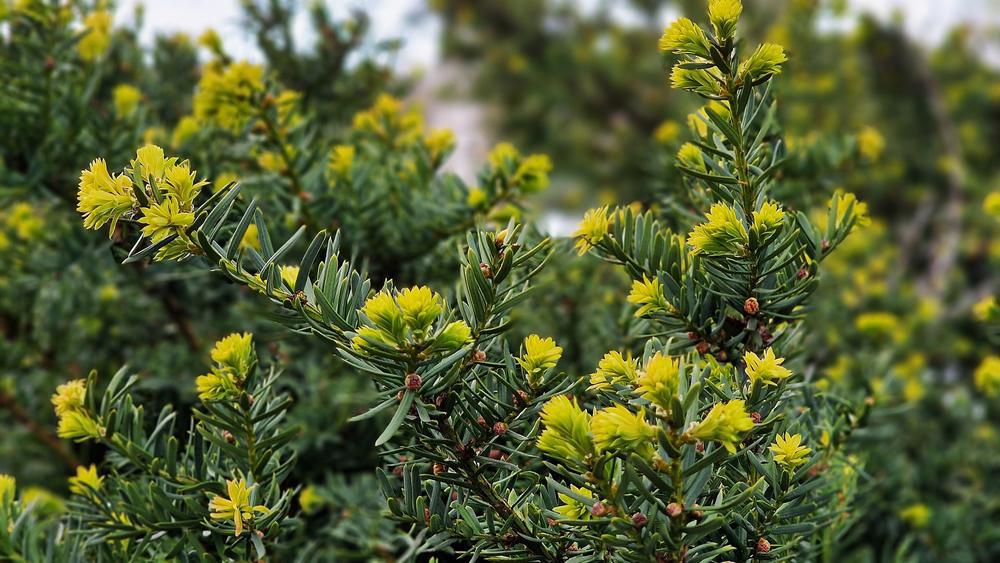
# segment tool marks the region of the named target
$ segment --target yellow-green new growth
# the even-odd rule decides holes
[[[181,118],[175,127],[171,135],[171,146],[176,149],[180,147],[187,141],[195,136],[200,131],[201,127],[198,121],[194,116],[189,115]]]
[[[255,513],[267,514],[270,510],[265,506],[261,505],[251,506],[250,501],[250,495],[255,485],[248,488],[244,478],[237,481],[226,480],[228,498],[215,494],[209,503],[210,517],[214,519],[233,520],[236,536],[242,535],[244,523],[252,521]]]
[[[701,149],[693,143],[685,143],[679,150],[677,154],[677,162],[686,167],[699,172],[706,172],[706,167]]]
[[[764,202],[759,210],[754,211],[752,215],[752,228],[757,232],[758,236],[764,236],[778,229],[781,225],[784,219],[784,213],[776,202]]]
[[[590,389],[609,389],[613,384],[622,385],[631,385],[637,380],[638,360],[633,359],[630,353],[624,357],[620,351],[610,351],[600,361],[597,369],[590,377]]]
[[[751,383],[760,382],[766,385],[777,385],[778,382],[791,376],[794,372],[780,365],[784,362],[784,358],[777,358],[772,348],[765,349],[763,357],[760,357],[752,351],[747,351],[744,355],[744,360],[746,364],[746,373]]]
[[[719,202],[712,205],[709,211],[706,215],[707,221],[695,227],[688,237],[688,243],[692,248],[692,254],[719,255],[727,254],[731,255],[742,253],[749,240],[746,228],[738,216],[734,208],[724,203]]]
[[[538,335],[532,334],[525,338],[523,345],[524,349],[523,355],[516,360],[529,375],[537,374],[545,371],[554,368],[561,357],[563,349],[555,344],[557,343],[551,338],[542,338]]]
[[[653,404],[665,410],[670,410],[673,401],[678,395],[680,372],[680,361],[657,352],[647,362],[644,368],[638,375],[636,393]]]
[[[567,520],[588,520],[592,518],[591,510],[589,505],[565,493],[559,493],[558,498],[565,504],[555,507],[553,510]],[[571,485],[570,490],[574,493],[582,497],[593,498],[593,494],[588,488]]]
[[[142,92],[134,86],[127,84],[120,84],[114,88],[112,95],[115,112],[118,116],[125,117],[131,116],[136,110],[142,98]]]
[[[871,221],[868,215],[868,207],[866,203],[859,201],[853,193],[837,190],[830,199],[828,207],[832,209],[836,205],[835,225],[829,226],[832,228],[837,228],[849,221],[855,221],[850,230],[853,231],[856,227],[869,225]]]
[[[517,169],[514,175],[514,182],[519,185],[523,193],[527,194],[540,192],[549,186],[549,181],[548,173],[552,170],[552,164],[550,159],[547,155],[541,154],[533,154],[522,160]]]
[[[424,143],[433,162],[439,163],[445,154],[452,150],[455,146],[455,137],[454,132],[450,129],[445,128],[433,130],[424,137]]]
[[[228,370],[217,370],[197,377],[195,381],[197,394],[200,400],[206,402],[227,400],[236,398],[239,390],[232,372]]]
[[[421,332],[426,331],[437,317],[443,310],[442,300],[441,296],[434,292],[429,287],[423,286],[402,289],[396,296],[396,301],[402,313],[404,322],[415,332]]]
[[[76,379],[57,386],[55,394],[50,398],[57,416],[61,416],[67,412],[79,410],[83,408],[86,396],[86,382],[82,379]]]
[[[279,274],[282,281],[289,289],[294,288],[300,269],[300,267],[295,265],[282,265],[279,270]]]
[[[112,177],[108,171],[106,162],[99,158],[93,161],[88,169],[82,171],[79,183],[77,211],[83,214],[85,228],[97,230],[110,222],[110,231],[114,231],[119,219],[138,205],[133,192],[133,184],[130,178],[124,174]]]
[[[58,424],[57,433],[59,437],[81,441],[100,438],[103,432],[101,428],[85,409],[86,385],[85,380],[79,379],[59,385],[51,399],[55,411],[58,417]]]
[[[884,151],[886,144],[885,140],[881,133],[876,129],[870,126],[866,126],[858,132],[857,137],[858,151],[867,160],[872,162],[877,161]]]
[[[488,160],[493,168],[502,169],[506,169],[514,165],[520,157],[520,153],[514,145],[508,142],[500,142],[492,149],[488,156]]]
[[[671,72],[671,84],[673,88],[689,91],[707,96],[718,96],[721,92],[721,86],[714,76],[710,71],[702,69],[689,69],[676,65]]]
[[[83,60],[93,61],[100,57],[110,46],[113,17],[108,10],[97,10],[87,15],[84,20],[85,32],[77,44],[77,50]]]
[[[710,42],[704,31],[695,23],[687,18],[680,18],[667,27],[658,42],[658,47],[661,52],[671,52],[681,55],[690,55],[710,59]]]
[[[450,323],[443,329],[433,342],[432,349],[436,351],[450,351],[457,350],[472,341],[471,329],[465,321],[459,320]]]
[[[650,279],[644,275],[642,281],[634,280],[630,293],[627,299],[630,303],[641,305],[634,315],[637,317],[641,317],[653,312],[669,311],[673,308],[666,298],[658,278]]]
[[[575,247],[580,255],[586,254],[591,249],[602,241],[608,234],[612,221],[608,211],[608,206],[591,209],[586,212],[580,225],[573,235],[576,239]]]
[[[69,486],[72,493],[80,495],[87,495],[94,491],[100,491],[105,477],[98,474],[96,465],[91,465],[87,467],[81,465],[76,468],[76,475],[69,478]]]
[[[335,183],[338,179],[349,179],[354,165],[356,150],[354,146],[350,145],[335,145],[331,151],[328,163],[328,170]]]
[[[308,485],[302,489],[299,495],[299,504],[302,508],[303,512],[307,514],[314,514],[327,503],[326,499],[317,491],[316,487],[312,485]]]
[[[170,166],[165,169],[161,186],[166,197],[176,199],[179,205],[186,209],[190,209],[193,205],[194,200],[203,186],[208,185],[207,181],[196,182],[196,172],[192,171],[188,162]]]
[[[69,411],[60,416],[58,423],[57,432],[59,437],[81,442],[91,439],[99,439],[102,435],[102,430],[98,424],[87,412],[80,410],[78,411]]]
[[[264,68],[244,61],[231,64],[223,69],[208,67],[202,76],[193,100],[195,116],[201,121],[215,124],[222,128],[235,132],[243,128],[255,112],[251,103],[254,97],[264,91]]]
[[[137,221],[144,225],[142,232],[143,236],[149,237],[152,243],[158,243],[171,236],[177,234],[194,223],[194,212],[181,210],[179,200],[172,198],[167,198],[161,203],[151,202],[149,207],[142,208],[142,217]]]
[[[657,429],[646,421],[644,408],[634,412],[622,405],[617,405],[599,410],[593,414],[590,425],[595,447],[599,453],[609,452],[614,454],[634,452],[645,458],[651,458],[654,452],[653,445]]]
[[[983,210],[988,214],[997,219],[1000,219],[1000,191],[993,191],[984,198],[983,205]]]
[[[548,401],[543,407],[540,416],[542,422],[545,428],[538,439],[537,445],[540,450],[563,458],[581,463],[594,451],[594,446],[590,432],[591,415],[579,407],[576,400],[565,396],[556,396]]]
[[[743,7],[740,0],[710,0],[708,4],[709,19],[713,27],[716,37],[720,40],[732,39],[735,35],[737,24],[742,12]]]
[[[148,144],[136,150],[136,157],[130,163],[131,168],[137,172],[139,176],[148,180],[158,180],[164,177],[166,170],[170,167],[175,165],[178,159],[175,157],[166,158],[162,148],[153,144]]]
[[[809,448],[801,445],[803,437],[799,434],[792,435],[786,432],[783,436],[778,434],[775,441],[769,448],[773,455],[773,458],[776,463],[790,470],[804,464],[808,461],[808,455],[812,450]]]
[[[238,398],[241,388],[253,365],[257,361],[251,333],[234,333],[227,336],[216,343],[211,352],[211,358],[217,365],[208,373],[197,377],[195,382],[198,395],[202,401],[212,401],[233,400]]]
[[[6,514],[11,504],[15,501],[16,495],[16,479],[12,475],[6,474],[0,474],[0,514]]]
[[[403,319],[402,314],[391,293],[386,290],[382,290],[369,298],[361,308],[361,312],[377,327],[391,334],[401,334],[403,327]]]
[[[754,427],[754,421],[747,412],[744,400],[732,400],[726,403],[716,403],[702,421],[687,432],[691,437],[704,441],[716,441],[720,443],[731,453],[735,453],[737,444],[741,442],[744,435]]]
[[[739,68],[739,74],[747,80],[754,80],[768,76],[780,74],[782,64],[787,61],[787,57],[782,46],[770,43],[764,43],[759,46],[756,51],[742,63]]]
[[[925,503],[916,503],[907,506],[898,512],[902,519],[915,528],[922,528],[928,525],[932,516],[932,511]]]
[[[230,334],[217,342],[211,352],[211,359],[221,366],[231,368],[241,377],[246,376],[255,359],[255,353],[252,333],[247,332],[242,334],[237,333]]]
[[[991,355],[984,358],[975,370],[973,377],[975,387],[982,393],[991,398],[1000,395],[1000,356]]]

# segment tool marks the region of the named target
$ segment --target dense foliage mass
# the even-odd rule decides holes
[[[928,56],[894,29],[863,18],[851,32],[818,33],[818,21],[844,17],[842,3],[800,2],[745,6],[738,0],[676,3],[686,14],[663,28],[625,25],[610,14],[558,2],[431,2],[442,22],[443,56],[469,70],[467,94],[495,108],[497,130],[518,143],[496,143],[472,182],[446,171],[458,139],[451,130],[426,127],[421,109],[402,98],[411,82],[388,66],[397,42],[373,42],[363,13],[338,21],[319,3],[240,0],[244,20],[264,58],[259,64],[233,59],[219,34],[159,37],[151,48],[140,46],[141,8],[126,25],[115,25],[111,4],[69,0],[0,2],[0,199],[0,318],[5,369],[0,387],[0,560],[315,560],[720,561],[991,561],[1000,556],[997,504],[1000,307],[997,303],[1000,217],[995,160],[1000,76],[984,63],[978,41],[959,31]],[[552,238],[535,224],[552,206],[571,209],[592,203],[571,238]],[[666,2],[625,3],[650,23]],[[308,42],[294,32],[301,15],[313,26]]]

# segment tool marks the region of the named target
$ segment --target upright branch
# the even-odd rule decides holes
[[[692,123],[695,139],[681,148],[676,161],[689,189],[713,200],[704,220],[685,237],[667,230],[653,214],[603,208],[588,211],[576,235],[578,250],[622,266],[634,281],[628,301],[638,306],[636,314],[664,339],[649,339],[635,358],[630,350],[608,352],[590,377],[586,397],[553,397],[543,408],[538,448],[554,461],[550,483],[563,503],[551,512],[564,531],[585,541],[590,557],[669,561],[702,561],[720,557],[749,560],[802,556],[810,551],[821,528],[844,521],[818,506],[821,499],[842,484],[814,469],[821,459],[841,459],[815,431],[792,416],[804,403],[837,432],[847,431],[834,405],[811,395],[783,356],[792,354],[806,303],[817,284],[818,265],[864,217],[864,208],[851,194],[838,194],[831,200],[825,231],[814,228],[804,213],[788,211],[768,196],[783,155],[768,87],[787,59],[781,46],[763,43],[742,59],[736,33],[742,6],[738,0],[709,1],[710,32],[684,17],[668,27],[659,43],[662,52],[677,57],[671,76],[673,86],[709,100]],[[824,456],[815,456],[807,443],[824,443]]]

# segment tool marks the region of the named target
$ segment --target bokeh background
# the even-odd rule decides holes
[[[364,2],[296,2],[289,0],[128,0],[106,5],[114,14],[113,42],[102,66],[68,73],[67,88],[86,85],[90,96],[76,109],[79,92],[48,83],[37,68],[61,63],[61,42],[36,51],[14,49],[11,27],[0,28],[0,319],[0,473],[12,473],[58,515],[73,464],[101,459],[103,452],[67,445],[53,437],[54,419],[47,401],[56,384],[94,369],[109,374],[126,362],[141,372],[150,405],[193,402],[193,384],[213,340],[233,330],[254,330],[273,355],[287,361],[287,385],[298,399],[293,417],[310,430],[296,444],[302,460],[292,479],[310,492],[299,499],[307,526],[295,549],[346,560],[393,560],[406,546],[369,493],[377,456],[366,448],[380,426],[345,423],[371,397],[368,385],[307,342],[283,337],[262,315],[266,305],[189,269],[164,265],[123,269],[100,233],[84,232],[74,211],[77,176],[95,155],[103,155],[119,169],[138,145],[149,140],[171,147],[212,177],[235,175],[259,192],[279,173],[252,145],[203,141],[184,125],[203,66],[223,57],[263,65],[278,83],[299,91],[324,134],[335,138],[351,128],[351,116],[387,91],[421,112],[428,127],[453,129],[457,148],[443,166],[472,184],[492,146],[510,140],[526,153],[546,153],[553,161],[552,186],[518,212],[551,236],[567,237],[589,206],[633,203],[655,210],[680,228],[694,218],[673,160],[685,138],[695,101],[671,91],[664,71],[671,63],[655,47],[664,26],[679,15],[702,15],[701,0],[388,0]],[[745,33],[784,45],[791,61],[774,86],[790,156],[775,196],[802,211],[820,209],[837,188],[854,192],[866,203],[872,219],[826,265],[803,356],[794,360],[820,389],[863,407],[849,442],[857,488],[850,532],[832,542],[826,561],[1000,561],[1000,360],[998,356],[1000,261],[1000,3],[984,0],[747,0]],[[561,251],[514,332],[552,334],[565,349],[562,368],[587,375],[606,350],[632,344],[637,335],[625,298],[627,283],[613,268]],[[43,102],[87,118],[53,130],[34,106]],[[87,27],[82,17],[64,24],[71,38]],[[122,83],[138,89],[135,100],[119,93]],[[403,281],[425,266],[392,272]],[[0,0],[6,11],[33,4]]]

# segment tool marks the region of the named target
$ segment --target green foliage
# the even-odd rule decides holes
[[[0,560],[149,559],[659,561],[986,561],[998,558],[995,526],[998,368],[996,155],[997,73],[983,62],[984,40],[957,31],[931,52],[920,51],[897,29],[863,17],[853,32],[817,31],[825,18],[842,16],[835,2],[679,4],[686,17],[660,30],[619,21],[607,5],[590,12],[559,2],[438,1],[445,57],[466,63],[457,91],[495,105],[498,130],[538,155],[499,142],[471,185],[444,170],[457,141],[451,131],[426,129],[421,112],[400,99],[409,82],[389,69],[400,42],[372,43],[363,13],[334,21],[320,2],[241,1],[244,22],[265,57],[259,65],[233,59],[218,34],[160,36],[149,50],[138,45],[141,9],[133,26],[115,27],[109,5],[55,0],[0,5],[0,110],[0,245],[0,419],[6,424],[0,452],[0,474]],[[575,208],[596,200],[572,239],[550,240],[531,220],[555,207]],[[624,3],[650,22],[665,2],[646,0]],[[316,33],[295,34],[302,15]]]
[[[161,410],[148,428],[143,406],[137,406],[133,397],[138,378],[121,369],[109,382],[98,400],[95,373],[86,380],[87,402],[60,415],[63,420],[74,412],[94,422],[98,431],[85,439],[98,441],[109,449],[107,473],[94,471],[89,479],[78,471],[70,508],[70,529],[82,536],[77,549],[92,556],[126,559],[156,552],[166,557],[198,557],[202,554],[261,557],[286,522],[293,490],[280,488],[296,461],[288,445],[300,429],[283,423],[292,400],[274,389],[278,373],[258,373],[255,359],[234,369],[219,361],[216,370],[232,370],[233,392],[226,397],[204,394],[201,407],[191,413],[192,427],[183,442],[177,437],[177,414],[168,406]],[[205,530],[213,532],[211,537],[201,538]]]

